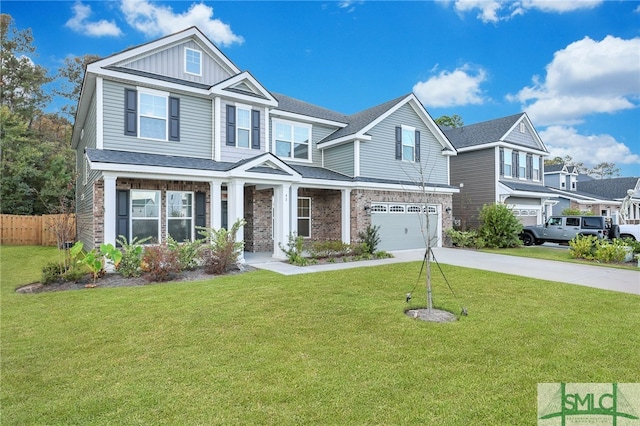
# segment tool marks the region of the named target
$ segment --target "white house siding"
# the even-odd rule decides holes
[[[348,176],[354,176],[354,143],[349,143],[330,148],[324,151],[324,167],[330,170],[344,174]]]
[[[125,88],[135,89],[135,86],[126,86],[116,82],[105,80],[103,88],[104,128],[104,149],[162,154],[203,158],[212,158],[212,128],[211,124],[212,104],[209,99],[191,97],[184,95],[173,95],[180,99],[180,142],[151,140],[130,136],[124,136],[124,106]]]
[[[211,53],[204,49],[192,40],[164,49],[156,51],[151,54],[147,53],[143,56],[141,56],[119,66],[188,81],[213,85],[230,77],[229,72],[211,57]],[[184,48],[190,48],[202,52],[202,76],[190,74],[184,72]]]
[[[443,184],[448,184],[447,178],[448,174],[447,157],[442,155],[442,146],[428,129],[410,105],[406,104],[367,132],[373,138],[369,141],[365,141],[360,144],[360,171],[362,177],[379,178],[413,182],[420,183],[425,182]],[[420,163],[399,160],[395,160],[395,128],[402,125],[414,126],[421,134]]]

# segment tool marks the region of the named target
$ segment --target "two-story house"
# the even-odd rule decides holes
[[[550,207],[556,202],[552,191],[544,186],[544,157],[548,156],[548,151],[525,112],[513,115],[457,128],[443,128],[444,133],[457,150],[458,155],[451,158],[451,183],[459,187],[461,191],[453,196],[453,209],[456,221],[463,229],[479,227],[479,210],[486,204],[503,203],[509,206],[524,225],[535,225],[543,222]]]
[[[424,247],[427,234],[434,244],[441,244],[443,230],[451,226],[451,196],[459,190],[449,182],[450,159],[456,155],[456,150],[412,93],[349,116],[267,90],[251,73],[241,70],[196,28],[191,28],[99,60],[87,66],[71,143],[77,153],[77,210],[78,238],[91,248],[103,242],[114,243],[120,234],[128,239],[148,237],[160,243],[170,236],[179,241],[197,239],[197,226],[224,228],[239,219],[247,221],[238,238],[244,241],[246,251],[272,252],[277,258],[283,255],[279,245],[287,243],[290,233],[317,240],[334,239],[352,243],[369,224],[380,225],[381,249],[388,250]]]

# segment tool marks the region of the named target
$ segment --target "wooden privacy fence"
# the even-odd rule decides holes
[[[75,215],[53,215],[31,216],[14,215],[0,214],[0,244],[5,245],[24,245],[57,246],[57,238],[55,229],[69,229],[68,241],[75,241]]]

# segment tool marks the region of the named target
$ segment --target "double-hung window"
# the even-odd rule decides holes
[[[202,76],[202,55],[200,51],[193,49],[185,48],[185,72],[189,74],[193,74],[198,76]]]
[[[311,160],[311,155],[310,143],[311,139],[311,126],[300,124],[276,120],[278,121],[274,121],[275,126],[274,139],[275,152],[278,157],[302,160]]]
[[[247,105],[236,105],[226,104],[226,145],[232,147],[252,149],[261,149],[261,115],[259,110],[252,109]]]
[[[167,140],[167,97],[158,95],[153,93],[139,92],[140,107],[139,118],[140,137],[154,139]]]
[[[191,241],[193,238],[193,215],[194,211],[193,206],[193,193],[189,192],[167,191],[167,198],[166,202],[167,208],[167,233],[177,242]]]
[[[160,238],[160,191],[146,190],[131,190],[131,242],[134,238],[141,239],[150,237],[152,242],[158,242]]]
[[[512,175],[512,150],[510,149],[505,148],[503,151],[503,175],[506,177],[511,177]]]
[[[535,182],[540,180],[540,157],[534,155],[532,158],[532,178]]]
[[[298,197],[298,221],[298,235],[307,238],[311,237],[311,198],[307,197]]]
[[[403,126],[402,129],[402,154],[403,160],[408,161],[415,161],[415,129]]]
[[[243,148],[250,148],[251,117],[251,110],[246,108],[238,107],[236,108],[237,116],[237,124],[236,128],[237,136],[237,146]]]
[[[522,151],[518,153],[518,177],[521,179],[526,179],[527,177],[527,155],[526,153]]]

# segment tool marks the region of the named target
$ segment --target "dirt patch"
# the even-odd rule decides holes
[[[405,311],[406,315],[412,318],[419,320],[431,322],[452,322],[457,320],[457,316],[452,313],[447,311],[437,309],[433,309],[429,312],[428,308],[423,308],[419,309],[412,309]]]
[[[126,287],[149,285],[158,284],[157,282],[149,282],[142,277],[136,277],[128,278],[116,273],[109,273],[96,280],[95,287],[93,287],[93,280],[91,275],[87,275],[77,282],[73,282],[63,281],[46,285],[37,282],[25,285],[15,289],[19,293],[37,293],[53,291],[76,290],[81,290],[95,288]],[[213,279],[219,276],[205,273],[203,268],[193,270],[183,271],[174,275],[171,280],[163,282],[170,283],[197,281]],[[255,268],[245,265],[240,269],[234,269],[229,271],[224,275],[234,275],[252,270]]]

